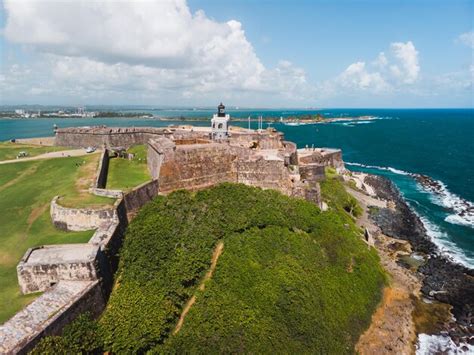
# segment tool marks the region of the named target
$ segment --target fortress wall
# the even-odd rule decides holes
[[[144,205],[158,195],[159,187],[158,180],[152,180],[141,185],[133,189],[129,192],[124,195],[124,200],[125,208],[128,214],[135,213]]]
[[[285,153],[288,157],[288,160],[287,165],[298,165],[298,161],[297,146],[295,143],[289,141],[285,141],[283,142]]]
[[[60,281],[57,285],[50,289],[40,296],[9,320],[0,326],[0,353],[5,354],[26,354],[34,348],[42,337],[61,334],[63,327],[71,322],[81,314],[87,311],[94,317],[98,317],[105,307],[105,300],[100,285],[98,281]]]
[[[164,161],[170,161],[174,159],[174,153],[176,149],[176,144],[169,139],[162,137],[152,140],[148,143],[147,158],[147,166],[150,173],[153,179],[158,179],[160,173],[161,167]]]
[[[323,181],[325,178],[325,168],[323,165],[313,164],[309,164],[305,165],[301,165],[299,166],[299,170],[301,177],[302,180],[313,181]]]
[[[179,189],[188,189],[193,190],[205,188],[223,182],[236,182],[237,178],[233,163],[236,158],[235,154],[227,145],[213,143],[209,144],[183,145],[175,147],[174,156],[165,159],[161,165],[159,173],[160,192],[167,193]]]
[[[345,170],[344,163],[342,157],[342,151],[337,149],[318,149],[309,152],[305,150],[301,150],[301,154],[298,154],[300,165],[308,164],[316,164],[333,167],[339,172]]]
[[[283,148],[283,134],[279,132],[271,132],[266,130],[260,133],[255,131],[249,132],[231,132],[231,144],[235,145],[239,145],[245,147],[251,147],[255,141],[260,149],[278,149]]]
[[[78,148],[82,148],[90,146],[97,147],[101,147],[107,143],[108,135],[83,133],[65,132],[57,131],[55,135],[55,145],[60,146]]]
[[[240,160],[236,162],[237,178],[237,182],[267,189],[275,189],[285,194],[290,194],[292,187],[289,171],[282,160],[266,160],[262,158],[257,160]]]
[[[96,209],[91,209],[83,208],[77,209],[60,206],[57,201],[61,197],[57,196],[51,201],[50,213],[53,224],[59,229],[67,231],[81,231],[90,230],[98,228],[114,218],[115,214],[114,208]]]
[[[100,126],[96,127],[82,127],[57,129],[55,135],[55,146],[75,147],[79,148],[88,146],[99,147],[105,146],[110,147],[121,147],[128,148],[131,146],[139,144],[146,144],[152,139],[157,139],[161,137],[173,137],[177,139],[209,139],[209,133],[204,131],[194,131],[190,128],[186,129],[177,127],[173,128],[143,127],[128,127],[122,128]]]

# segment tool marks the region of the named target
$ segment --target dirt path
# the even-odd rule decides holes
[[[37,160],[44,159],[71,157],[73,157],[86,155],[88,154],[85,149],[74,149],[72,150],[68,150],[53,152],[46,153],[38,155],[33,157],[9,160],[1,161],[0,160],[0,164],[5,164],[16,163],[20,162]]]
[[[368,206],[386,207],[386,203],[360,192],[347,188],[348,192],[352,194],[359,202],[364,212],[357,222],[360,226],[369,230],[374,237],[374,245],[380,257],[382,266],[390,276],[390,285],[384,289],[383,297],[380,305],[372,317],[371,325],[361,336],[356,346],[356,351],[361,354],[413,354],[415,350],[414,345],[416,338],[415,324],[412,315],[415,307],[413,299],[419,296],[421,284],[420,280],[410,271],[397,264],[398,254],[408,254],[412,251],[409,243],[405,241],[387,237],[381,233],[379,229],[368,217]]]
[[[201,292],[205,289],[205,285],[206,281],[210,279],[214,272],[219,258],[223,250],[224,244],[221,240],[215,248],[212,257],[211,261],[211,265],[208,271],[201,282],[198,288]],[[176,326],[173,332],[173,335],[177,334],[180,330],[184,322],[185,317],[195,302],[196,301],[196,297],[194,294],[186,304]]]

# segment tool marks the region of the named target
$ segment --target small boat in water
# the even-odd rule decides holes
[[[287,122],[282,122],[284,125],[289,126],[299,126],[304,124],[302,123],[301,123],[298,121],[285,121]]]

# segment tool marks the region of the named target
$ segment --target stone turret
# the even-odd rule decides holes
[[[211,119],[212,129],[211,138],[215,140],[220,140],[225,139],[229,137],[229,125],[230,115],[225,113],[225,106],[221,103],[219,104],[217,114],[214,114],[212,120]]]

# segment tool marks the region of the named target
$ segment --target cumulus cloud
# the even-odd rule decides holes
[[[49,71],[51,75],[50,83],[70,90],[74,86],[77,92],[90,92],[98,89],[114,91],[138,90],[144,96],[153,96],[152,89],[159,98],[165,93],[179,97],[197,97],[208,94],[238,96],[244,91],[256,91],[299,100],[310,99],[304,70],[284,61],[274,68],[266,68],[258,57],[252,45],[247,39],[241,23],[237,21],[219,22],[209,18],[203,11],[191,12],[185,0],[92,1],[86,0],[65,1],[5,0],[6,24],[3,32],[8,41],[28,46],[38,53],[43,53],[45,66],[42,71]]]
[[[419,75],[420,67],[418,61],[418,52],[412,42],[410,41],[405,43],[401,42],[391,43],[391,49],[394,55],[400,62],[401,69],[396,65],[392,67],[392,72],[400,79],[405,83],[410,84],[416,81]]]
[[[457,40],[463,44],[473,49],[474,49],[474,31],[469,31],[471,32],[467,32],[460,35],[459,36]]]
[[[384,52],[380,52],[377,57],[368,64],[364,61],[358,61],[351,64],[341,73],[335,77],[323,83],[320,87],[320,91],[325,96],[331,96],[343,94],[355,96],[359,94],[368,93],[379,94],[384,95],[401,89],[406,90],[419,79],[420,67],[418,59],[418,52],[412,42],[409,41],[405,43],[401,42],[390,43],[388,55]]]

